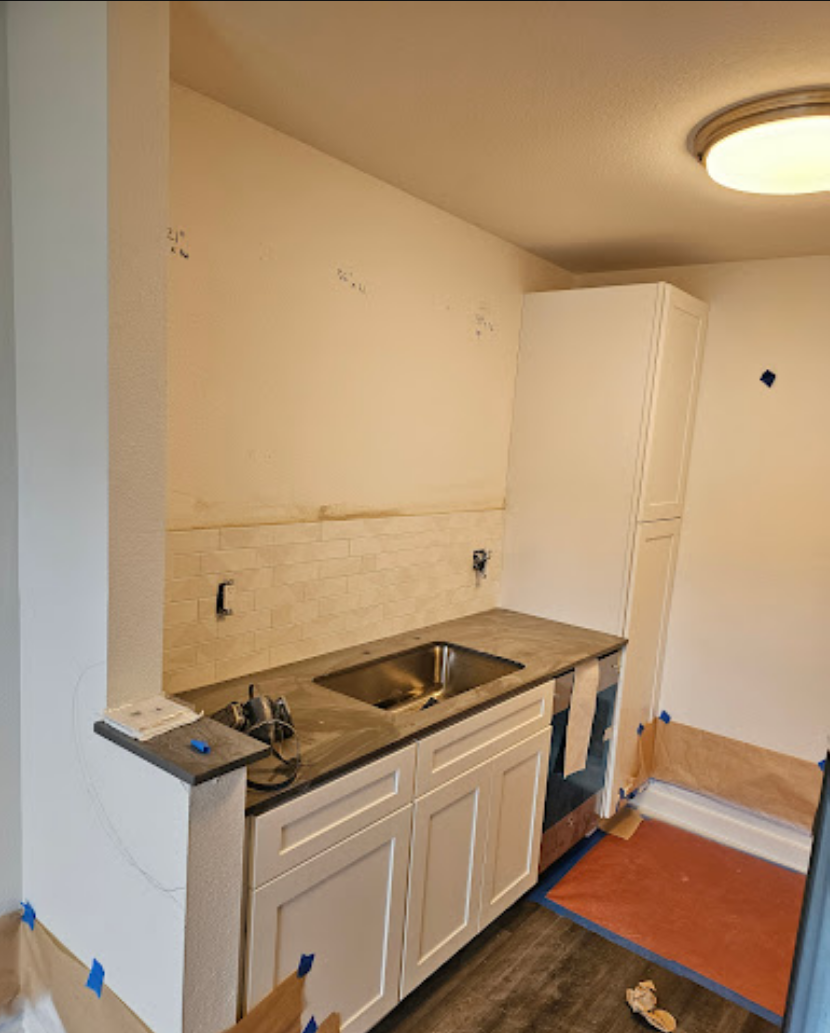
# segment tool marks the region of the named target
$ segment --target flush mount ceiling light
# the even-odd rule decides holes
[[[830,190],[830,87],[818,87],[767,95],[731,107],[706,120],[693,135],[692,150],[714,181],[733,190],[757,194],[780,195],[811,194]]]

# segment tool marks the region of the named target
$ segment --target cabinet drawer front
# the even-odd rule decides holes
[[[333,1012],[340,1013],[343,1033],[365,1033],[398,1004],[412,807],[407,807],[251,893],[248,938],[246,1003],[248,1011],[267,996],[275,986],[296,970],[301,954],[315,954],[315,963],[305,983],[306,1008],[303,1017],[303,1028],[313,1016],[319,1021]]]
[[[253,835],[251,861],[251,887],[257,888],[406,805],[412,801],[416,747],[412,746],[335,780],[320,788],[278,807],[253,821]]]
[[[470,770],[550,724],[552,714],[554,683],[550,682],[521,694],[472,717],[460,721],[456,724],[423,740],[419,745],[415,795],[419,797]]]

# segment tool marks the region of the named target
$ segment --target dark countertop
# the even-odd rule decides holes
[[[97,722],[94,727],[96,733],[190,785],[197,785],[214,779],[269,756],[269,747],[248,736],[243,735],[205,717],[197,721],[144,742],[131,738],[103,721]],[[211,748],[209,753],[200,753],[191,745],[194,740],[206,743]]]
[[[232,701],[245,701],[249,684],[255,683],[257,694],[286,698],[299,734],[303,762],[297,777],[289,786],[279,787],[285,776],[272,759],[251,764],[248,775],[258,783],[277,786],[266,791],[249,789],[246,814],[261,814],[280,803],[484,708],[566,673],[582,661],[614,653],[625,645],[626,639],[504,610],[494,610],[354,647],[254,675],[182,694],[180,700],[210,715]],[[449,699],[425,711],[395,713],[384,711],[316,684],[314,678],[435,641],[449,642],[524,664],[523,669]],[[285,745],[285,756],[293,756],[294,743]]]

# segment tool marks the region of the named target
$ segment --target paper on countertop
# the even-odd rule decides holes
[[[576,667],[567,728],[564,768],[565,779],[587,768],[587,761],[595,715],[600,677],[600,666],[597,659],[584,662]]]
[[[202,715],[188,707],[165,696],[160,695],[141,700],[104,711],[103,718],[105,722],[131,738],[144,742],[177,728],[186,726],[198,720]]]

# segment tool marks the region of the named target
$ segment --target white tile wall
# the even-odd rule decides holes
[[[504,513],[489,511],[169,532],[165,612],[165,691],[183,691],[492,608],[497,605],[501,570]],[[233,617],[219,618],[215,614],[218,585],[229,578],[234,580]],[[493,552],[488,578],[477,585],[472,568],[472,552],[482,548]]]

